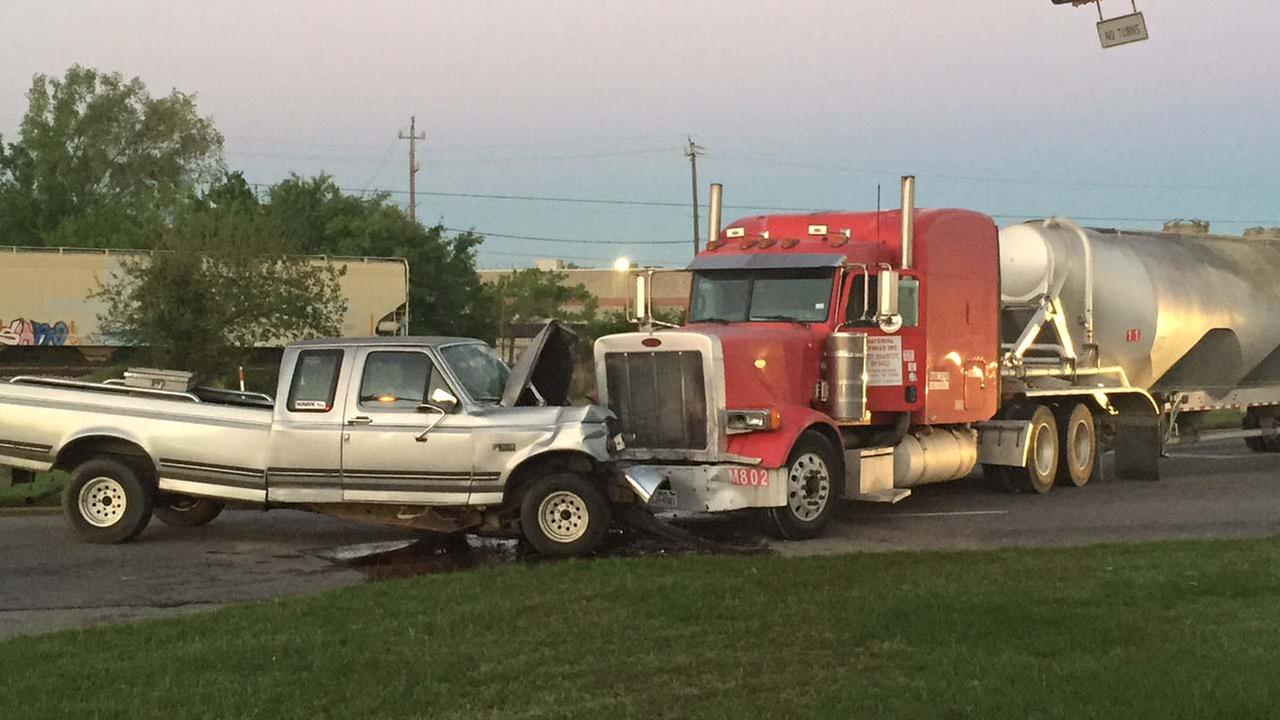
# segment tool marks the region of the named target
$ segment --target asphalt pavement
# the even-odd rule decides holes
[[[409,538],[410,534],[301,512],[232,510],[204,528],[170,528],[155,520],[136,541],[121,545],[91,545],[73,537],[60,514],[0,514],[0,637],[207,610],[229,604],[318,591],[365,581],[365,574],[322,558],[336,547]],[[1250,453],[1239,440],[1175,448],[1162,465],[1161,481],[1116,480],[1109,475],[1082,488],[1056,488],[1046,495],[995,493],[977,476],[958,482],[921,488],[896,505],[854,504],[843,508],[826,537],[813,541],[771,544],[782,555],[804,555],[846,552],[1091,544],[1099,542],[1188,538],[1251,537],[1280,534],[1280,455]],[[709,535],[751,535],[754,523],[740,515],[694,519],[683,524]]]

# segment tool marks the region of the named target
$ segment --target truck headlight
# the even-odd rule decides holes
[[[757,410],[728,410],[726,414],[726,425],[728,433],[732,434],[777,429],[781,424],[780,413],[775,409],[761,409]]]

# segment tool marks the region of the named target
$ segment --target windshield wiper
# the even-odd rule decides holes
[[[704,317],[691,320],[690,323],[710,323],[727,324],[735,322],[739,322],[739,320],[719,317]]]
[[[790,322],[808,326],[811,321],[801,320],[793,317],[780,315],[753,315],[749,320],[756,321],[779,321]]]

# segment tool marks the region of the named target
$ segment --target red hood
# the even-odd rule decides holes
[[[737,409],[769,408],[790,405],[810,405],[818,375],[826,328],[820,325],[809,327],[791,323],[754,323],[734,325],[701,323],[688,326],[683,330],[720,338],[723,353],[727,407]]]

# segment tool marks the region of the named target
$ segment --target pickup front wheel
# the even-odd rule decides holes
[[[95,543],[121,543],[132,539],[142,532],[151,519],[153,508],[152,492],[135,471],[123,463],[112,459],[92,459],[81,464],[73,470],[63,495],[63,508],[72,527],[82,538]]]
[[[540,554],[555,557],[581,556],[590,553],[605,536],[611,521],[610,505],[602,490],[582,476],[567,472],[548,475],[532,481],[522,497],[520,512],[522,530],[527,540]]]

